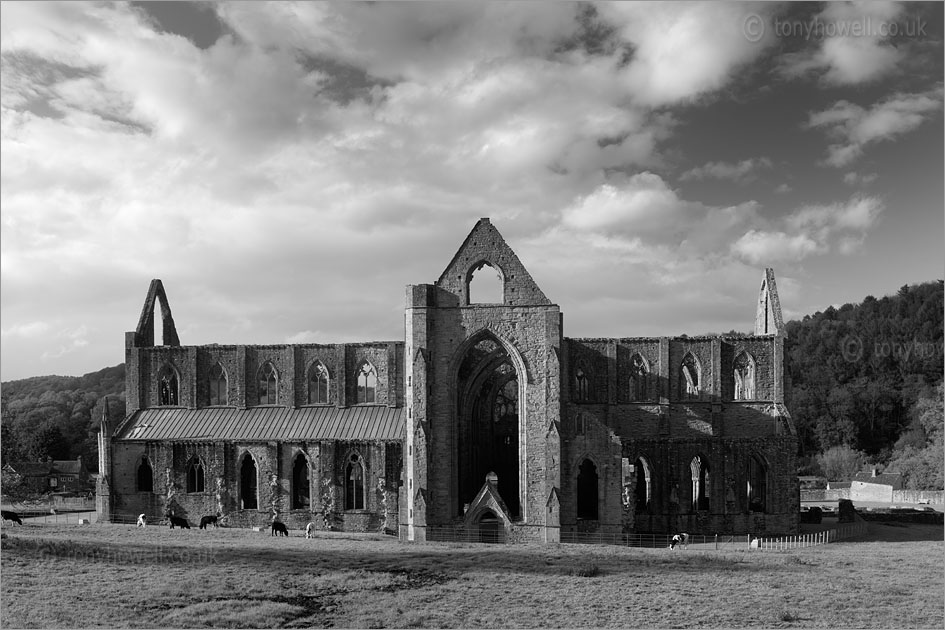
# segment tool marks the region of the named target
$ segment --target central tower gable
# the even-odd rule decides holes
[[[498,273],[501,284],[502,306],[546,306],[552,304],[534,281],[517,256],[488,218],[482,218],[476,224],[436,283],[437,287],[457,296],[459,305],[463,306],[470,305],[470,283],[477,271],[487,271],[484,266],[489,265]]]
[[[548,438],[548,424],[560,421],[560,376],[561,312],[540,290],[519,259],[487,218],[479,220],[434,285],[410,285],[407,292],[405,352],[409,357],[424,357],[411,363],[406,390],[407,417],[405,431],[408,441],[405,460],[406,498],[403,516],[406,540],[422,539],[437,528],[463,526],[487,475],[504,505],[501,511],[509,521],[509,536],[538,539],[542,536],[554,538],[546,515],[548,495],[559,486],[560,444]],[[422,505],[415,500],[417,490],[424,492]]]

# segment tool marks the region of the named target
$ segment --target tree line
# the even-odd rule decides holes
[[[121,364],[78,377],[52,376],[35,377],[2,383],[0,398],[0,456],[3,464],[26,461],[37,462],[47,459],[68,460],[81,456],[90,470],[94,472],[97,465],[97,435],[106,395],[113,419],[124,414],[124,389],[125,367]]]

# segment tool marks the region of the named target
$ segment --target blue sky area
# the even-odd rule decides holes
[[[775,267],[786,319],[944,276],[942,3],[257,3],[103,3],[7,2],[0,5],[2,135],[0,139],[0,322],[3,381],[45,374],[82,374],[123,361],[123,333],[134,328],[151,278],[163,279],[183,344],[289,343],[403,339],[404,286],[435,281],[478,218],[490,216],[546,294],[565,313],[565,334],[573,337],[696,334],[750,329],[764,266]]]

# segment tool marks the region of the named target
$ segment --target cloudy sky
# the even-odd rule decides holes
[[[151,278],[163,279],[183,344],[403,340],[404,286],[435,281],[478,218],[489,216],[548,296],[565,313],[565,334],[572,337],[695,334],[750,329],[763,267],[774,266],[787,319],[943,276],[943,61],[941,4],[477,3],[2,3],[2,94],[0,319],[3,381],[45,374],[82,374],[123,362],[123,333],[135,327]]]

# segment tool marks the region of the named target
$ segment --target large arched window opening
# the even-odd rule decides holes
[[[273,363],[267,360],[260,368],[258,372],[258,405],[274,405],[278,404],[278,373]]]
[[[635,469],[636,477],[635,497],[636,501],[636,511],[644,511],[650,508],[652,494],[652,485],[651,470],[648,464],[644,458],[640,457],[636,461]]]
[[[754,362],[747,352],[743,351],[737,355],[734,361],[734,400],[751,400],[755,399],[755,366]]]
[[[363,461],[359,454],[354,453],[349,456],[345,469],[345,510],[361,510],[365,509],[365,473]]]
[[[162,406],[175,406],[179,404],[179,378],[175,369],[169,365],[165,365],[161,370],[159,374],[159,404]]]
[[[329,376],[327,368],[320,362],[316,362],[309,368],[308,387],[308,404],[327,404],[329,392]]]
[[[149,460],[145,455],[140,462],[137,471],[137,490],[140,492],[153,492],[153,470]]]
[[[488,263],[483,261],[473,268],[469,276],[468,288],[469,304],[502,304],[504,300],[504,282],[501,272]]]
[[[648,382],[649,378],[649,368],[647,362],[639,353],[633,355],[630,362],[630,372],[629,393],[631,402],[643,402],[649,400]]]
[[[240,485],[239,492],[241,509],[258,509],[257,482],[257,469],[255,461],[249,453],[244,455],[240,468]]]
[[[208,402],[210,406],[224,406],[228,404],[228,381],[226,371],[220,363],[216,363],[210,369],[208,375]]]
[[[589,400],[589,393],[590,389],[589,382],[589,377],[583,368],[579,367],[575,372],[575,399],[580,402],[585,402]]]
[[[357,376],[357,404],[374,404],[376,401],[377,378],[374,366],[367,362],[363,362],[359,368]]]
[[[680,391],[682,399],[694,400],[699,398],[700,392],[701,370],[698,361],[692,353],[687,353],[680,367]]]
[[[512,520],[522,517],[522,457],[521,446],[523,385],[516,367],[519,363],[506,347],[489,333],[470,341],[468,347],[463,351],[455,373],[455,389],[457,400],[456,472],[459,491],[453,508],[457,516],[464,515],[464,505],[472,502],[482,487],[488,473],[495,473],[497,479],[495,487],[505,504]]]
[[[692,511],[706,511],[710,509],[710,472],[708,464],[701,456],[695,456],[691,462],[692,500]]]
[[[188,466],[187,475],[186,490],[188,493],[205,492],[205,474],[203,465],[199,458],[195,457]]]
[[[577,479],[577,518],[582,519],[597,520],[599,515],[598,508],[598,478],[597,469],[594,463],[590,459],[586,459],[579,465],[579,473]]]
[[[304,454],[299,452],[294,460],[292,472],[292,484],[291,509],[307,509],[310,505],[310,484],[309,465],[308,460]]]
[[[747,474],[747,486],[746,490],[749,509],[750,512],[767,512],[767,507],[766,496],[767,480],[766,467],[763,461],[757,456],[753,455],[749,460]]]

